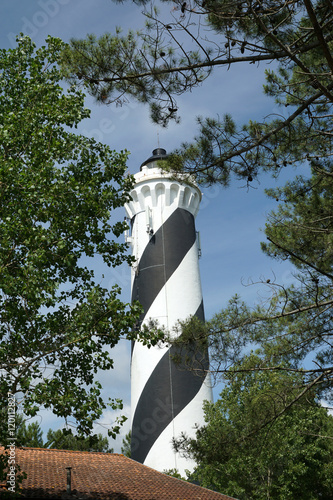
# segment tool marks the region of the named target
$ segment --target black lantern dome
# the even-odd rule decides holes
[[[142,163],[140,167],[140,171],[141,171],[143,166],[148,166],[150,162],[151,163],[160,160],[166,159],[168,155],[167,154],[165,149],[161,148],[156,148],[158,149],[154,149],[152,153],[152,156],[148,158],[145,162]]]

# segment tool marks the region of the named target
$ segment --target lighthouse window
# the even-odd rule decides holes
[[[172,204],[178,197],[179,192],[180,188],[179,185],[175,184],[173,184],[170,189],[170,203]]]
[[[190,200],[191,195],[191,191],[190,188],[186,187],[184,193],[184,205],[188,205]]]
[[[133,230],[134,222],[136,215],[134,215],[130,221],[130,237],[132,234]]]

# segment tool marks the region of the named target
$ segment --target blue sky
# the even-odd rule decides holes
[[[241,182],[233,182],[228,190],[218,186],[204,189],[201,209],[197,218],[197,228],[201,234],[202,256],[200,263],[205,310],[207,319],[225,306],[229,298],[236,293],[253,303],[266,293],[260,288],[243,285],[252,281],[276,277],[279,282],[290,283],[292,269],[289,264],[280,264],[265,257],[260,250],[260,242],[265,238],[260,229],[264,227],[267,213],[277,204],[265,196],[264,187],[277,185],[273,179],[265,176],[248,191]],[[199,88],[178,100],[182,120],[179,125],[171,125],[165,130],[151,124],[147,107],[134,102],[122,107],[96,105],[91,98],[87,98],[87,106],[93,110],[91,118],[82,123],[79,131],[110,145],[115,150],[126,149],[130,151],[128,166],[131,173],[137,172],[140,165],[157,145],[157,132],[159,136],[160,146],[169,151],[179,146],[182,141],[191,140],[196,133],[195,116],[216,116],[231,113],[238,123],[246,122],[249,118],[261,120],[267,114],[278,111],[273,101],[263,95],[262,88],[264,66],[247,65],[230,68],[218,68],[214,70],[212,77]],[[67,42],[71,37],[83,37],[88,33],[102,34],[109,31],[114,33],[116,26],[122,26],[125,33],[129,28],[140,29],[145,22],[140,9],[129,1],[122,4],[115,4],[110,0],[1,0],[0,7],[0,48],[9,48],[13,46],[15,38],[21,31],[30,36],[38,46],[42,44],[48,35],[58,36]],[[115,371],[101,375],[105,395],[124,398],[125,406],[124,411],[129,415],[129,346],[125,343],[115,348]],[[130,301],[130,270],[126,265],[114,270],[102,270],[98,258],[92,262],[97,272],[105,274],[105,285],[119,284],[123,290],[122,296],[125,301]],[[50,427],[58,428],[62,424],[49,414],[44,413],[39,417],[44,432]],[[111,412],[102,417],[106,425],[115,419]],[[163,15],[169,15],[170,7],[164,7]],[[102,428],[96,427],[97,432],[101,432]],[[123,431],[128,431],[128,424]]]

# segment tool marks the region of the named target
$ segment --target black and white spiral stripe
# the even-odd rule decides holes
[[[201,369],[201,374],[208,370],[208,356],[195,348],[180,352],[181,361],[174,364],[173,357],[176,353],[174,347],[162,349],[158,348],[149,349],[136,342],[132,354],[132,415],[132,458],[155,468],[161,467],[160,462],[166,468],[180,467],[170,441],[182,432],[193,428],[196,423],[201,423],[203,400],[211,398],[211,390],[204,374],[200,376],[192,370],[188,370],[188,358]],[[157,319],[160,323],[172,328],[178,319],[184,319],[190,315],[196,315],[203,321],[204,314],[198,265],[198,252],[194,216],[186,209],[177,207],[166,219],[148,241],[140,257],[132,287],[132,300],[138,300],[144,308],[142,323],[150,318]]]

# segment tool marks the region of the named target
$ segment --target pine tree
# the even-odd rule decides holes
[[[73,40],[63,54],[63,67],[69,79],[82,84],[101,103],[123,102],[129,97],[150,105],[152,118],[155,122],[165,125],[171,120],[178,120],[177,96],[190,91],[211,76],[213,69],[240,65],[257,64],[268,62],[276,69],[266,71],[265,93],[273,97],[282,108],[281,117],[275,115],[264,118],[261,122],[252,121],[239,127],[229,115],[220,120],[209,118],[198,118],[199,132],[193,143],[183,145],[170,160],[170,169],[195,173],[199,182],[228,184],[231,173],[251,184],[262,170],[269,170],[275,175],[287,164],[297,164],[316,158],[327,158],[332,154],[331,139],[332,76],[333,68],[332,46],[333,8],[330,0],[274,1],[202,0],[163,0],[173,6],[171,20],[159,16],[156,7],[146,8],[146,28],[136,33],[132,31],[125,35],[108,33],[99,38],[93,35],[81,40]],[[149,1],[133,0],[145,6]]]

